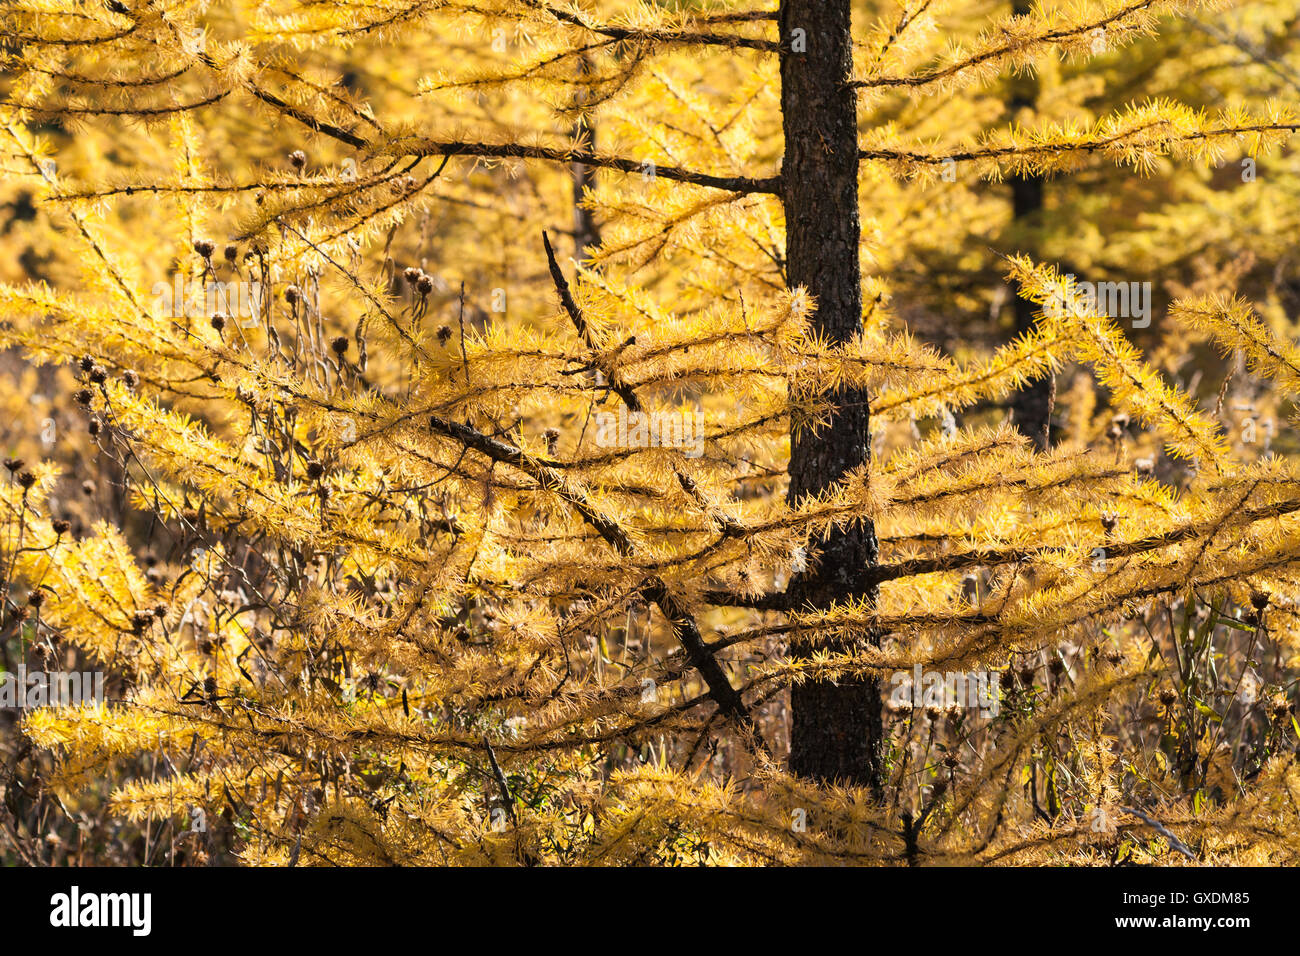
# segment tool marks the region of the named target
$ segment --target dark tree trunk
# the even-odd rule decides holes
[[[851,0],[782,0],[780,7],[782,102],[785,148],[782,197],[787,227],[787,285],[805,287],[818,303],[812,325],[832,343],[848,341],[861,330],[856,94],[847,84],[851,71]],[[878,678],[804,683],[792,688],[791,771],[806,777],[872,787],[878,794],[881,787],[882,717]],[[792,432],[789,497],[791,502],[826,489],[869,458],[869,407],[866,393],[845,390],[835,395],[837,410],[827,428]],[[821,562],[791,580],[791,592],[800,599],[820,607],[853,596],[876,596],[866,574],[878,561],[878,546],[873,524],[867,521],[833,533],[820,546]]]
[[[1042,378],[1029,382],[1014,395],[1012,402],[1012,418],[1017,428],[1034,442],[1036,449],[1045,450],[1051,444],[1050,421],[1055,395],[1055,378],[1050,374]],[[1022,235],[1027,230],[1036,230],[1041,223],[1044,200],[1044,182],[1041,176],[1016,174],[1009,177],[1012,194],[1012,229]],[[1030,74],[1014,78],[1009,103],[1012,120],[1021,109],[1033,106],[1037,97],[1037,82]],[[1018,296],[1013,299],[1015,334],[1019,336],[1033,330],[1035,304]],[[1014,0],[1013,13],[1023,15],[1031,11],[1033,5],[1027,0]],[[1036,249],[1023,250],[1034,256]]]
[[[572,163],[571,170],[573,183],[575,259],[581,264],[588,258],[592,249],[600,243],[599,230],[591,211],[581,206],[584,191],[595,189],[595,169],[582,163]],[[574,138],[590,153],[596,153],[596,135],[587,112],[583,111],[579,113],[573,129]],[[579,88],[578,107],[584,106],[589,98],[586,86]],[[584,55],[580,63],[580,73],[585,76],[590,73],[590,63]]]

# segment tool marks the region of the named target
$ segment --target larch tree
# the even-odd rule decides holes
[[[1156,99],[1083,120],[991,124],[971,103],[1006,103],[1003,76],[1048,62],[1080,64],[1155,34],[1161,19],[1202,8],[1189,0],[1105,0],[992,10],[924,1],[784,0],[778,8],[617,0],[357,3],[21,0],[6,5],[0,134],[17,274],[0,286],[0,334],[13,387],[1,544],[6,665],[106,672],[105,698],[18,708],[25,749],[7,768],[8,855],[36,862],[33,837],[50,817],[96,814],[165,824],[139,857],[277,864],[814,862],[1289,861],[1300,851],[1293,709],[1300,533],[1297,465],[1237,448],[1192,392],[1169,384],[1079,280],[1010,248],[997,261],[1035,321],[1009,342],[950,355],[917,339],[892,259],[942,224],[944,196],[1004,188],[1104,162],[1138,171],[1283,153],[1300,121],[1289,94],[1203,111]],[[1300,352],[1241,296],[1189,289],[1165,313],[1286,396],[1300,386]],[[1032,442],[990,407],[1071,362],[1082,368],[1061,441]],[[1101,395],[1182,469],[1160,477],[1092,427]]]

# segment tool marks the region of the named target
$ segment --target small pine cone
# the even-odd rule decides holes
[[[1159,693],[1159,701],[1163,706],[1168,707],[1172,705],[1177,699],[1177,693],[1171,688],[1164,688]]]
[[[204,679],[204,693],[209,700],[215,700],[217,696],[218,685],[215,677],[210,676]]]
[[[307,463],[306,470],[307,477],[312,480],[318,480],[324,475],[324,467],[319,461],[312,461]]]
[[[38,589],[30,592],[27,598],[27,603],[33,607],[38,608],[44,603],[45,597],[45,593]]]
[[[62,535],[68,533],[71,527],[70,521],[63,519],[54,519],[51,523],[52,530],[58,535]]]
[[[1250,598],[1250,601],[1255,610],[1261,612],[1265,610],[1269,604],[1270,598],[1268,594],[1263,592],[1253,592]]]
[[[406,282],[411,286],[415,286],[423,273],[417,268],[413,267],[409,267],[404,270],[403,275]]]
[[[448,326],[440,326],[436,333],[436,337],[439,344],[445,346],[452,334],[451,330]]]
[[[102,421],[97,417],[91,417],[88,422],[88,433],[93,437],[98,436],[102,430]]]
[[[84,356],[79,359],[79,368],[84,373],[89,373],[94,368],[95,363],[92,357],[88,356]]]
[[[143,634],[153,621],[153,616],[150,612],[138,611],[132,615],[132,632],[138,635]]]
[[[88,377],[93,384],[103,384],[107,379],[107,372],[102,366],[96,365],[91,370]]]
[[[223,252],[224,258],[233,264],[238,258],[238,249],[236,245],[232,244],[225,245]]]
[[[17,458],[6,458],[3,463],[5,468],[12,473],[19,471],[24,467],[25,463],[23,459]]]
[[[152,610],[154,617],[160,620],[165,619],[167,612],[167,606],[161,603],[154,606]]]
[[[195,242],[193,247],[196,253],[205,259],[210,259],[215,250],[215,244],[212,240],[206,239],[200,239]]]
[[[434,283],[432,277],[426,274],[421,274],[416,283],[416,290],[422,296],[427,296],[433,291]]]
[[[226,317],[221,313],[214,313],[210,320],[211,327],[219,333],[223,332],[226,322]]]
[[[340,336],[335,338],[331,342],[331,348],[338,356],[342,357],[347,351],[349,347],[349,339],[345,336]]]
[[[134,390],[139,385],[139,375],[133,370],[127,370],[123,373],[122,377],[124,384],[129,388]]]
[[[289,156],[289,162],[293,169],[300,172],[304,169],[307,162],[307,157],[304,151],[300,150],[294,150]]]
[[[36,477],[34,473],[29,470],[27,470],[20,473],[17,477],[18,484],[25,490],[30,489],[36,482]]]
[[[291,305],[296,304],[301,298],[301,292],[295,285],[289,285],[284,292],[284,299]]]
[[[90,404],[93,398],[93,393],[88,389],[79,389],[74,395],[74,400],[79,404],[86,406]]]

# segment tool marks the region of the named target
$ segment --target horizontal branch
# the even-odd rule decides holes
[[[993,549],[933,557],[918,558],[881,565],[867,570],[868,579],[877,584],[887,581],[933,573],[956,571],[975,567],[1004,565],[1030,560],[1036,556],[1056,549]],[[1292,500],[1245,510],[1226,517],[1213,528],[1207,528],[1204,522],[1189,524],[1164,533],[1126,542],[1103,544],[1107,559],[1129,557],[1153,551],[1194,538],[1222,527],[1239,526],[1300,511],[1300,500]]]
[[[577,163],[592,167],[645,175],[743,194],[759,193],[778,194],[780,187],[780,176],[762,178],[718,176],[675,167],[611,156],[603,156],[580,150],[509,143],[500,144],[459,142],[437,142],[426,138],[379,148],[376,154],[390,154],[425,156],[468,156],[495,159],[533,159],[569,164]]]
[[[573,13],[546,5],[545,10],[558,20],[602,36],[621,41],[644,41],[654,43],[717,46],[747,48],[767,52],[780,52],[780,44],[776,41],[717,33],[710,33],[664,30],[642,30],[598,24],[589,24]]]
[[[921,165],[940,165],[949,161],[960,162],[984,159],[1001,159],[1042,154],[1053,155],[1071,152],[1098,152],[1123,143],[1126,138],[1145,131],[1146,126],[1121,132],[1107,138],[1088,141],[1030,145],[989,147],[939,155],[918,153],[905,150],[867,149],[859,150],[859,158],[864,160],[912,162]],[[1220,127],[1190,132],[1143,145],[1154,148],[1165,147],[1218,136],[1234,136],[1247,133],[1294,132],[1300,129],[1300,124],[1278,123],[1264,123],[1241,127]]]

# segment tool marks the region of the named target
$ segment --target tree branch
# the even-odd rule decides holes
[[[586,151],[511,143],[498,144],[462,142],[440,142],[428,139],[415,139],[381,147],[376,151],[378,155],[463,156],[503,159],[510,158],[534,159],[569,164],[575,163],[629,173],[646,172],[649,163],[618,157],[597,155]],[[670,166],[654,166],[653,175],[662,178],[742,194],[760,193],[777,194],[780,188],[780,176],[762,178],[717,176]]]

